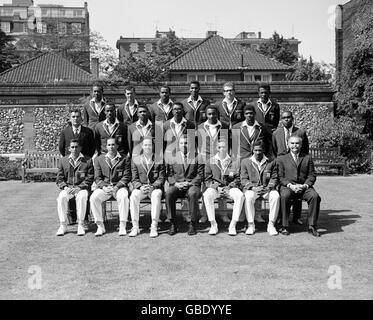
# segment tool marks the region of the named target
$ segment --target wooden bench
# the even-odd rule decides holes
[[[26,182],[27,173],[58,173],[58,166],[61,156],[58,151],[52,151],[50,152],[26,152],[24,160],[22,163],[22,182]]]
[[[340,147],[331,148],[315,147],[310,147],[310,154],[314,162],[315,167],[337,167],[338,169],[342,169],[343,176],[348,176],[347,158],[342,156],[340,151]]]

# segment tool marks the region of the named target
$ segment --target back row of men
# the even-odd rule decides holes
[[[282,221],[281,233],[288,235],[288,219],[292,198],[305,199],[309,205],[308,227],[313,236],[319,236],[316,226],[321,199],[313,188],[316,179],[312,160],[308,154],[308,141],[305,131],[294,126],[292,113],[288,111],[282,113],[283,128],[276,129],[280,118],[278,104],[269,99],[270,89],[268,85],[261,85],[259,89],[260,97],[256,104],[244,104],[234,97],[234,87],[231,82],[224,85],[225,99],[217,105],[211,105],[199,96],[199,82],[192,82],[190,87],[191,95],[185,102],[171,102],[170,97],[170,87],[161,87],[159,101],[148,108],[137,103],[133,86],[126,88],[127,102],[116,110],[116,106],[103,100],[103,87],[93,86],[93,98],[84,109],[84,120],[94,131],[81,125],[82,116],[79,110],[71,112],[71,124],[62,131],[60,142],[60,152],[65,156],[61,162],[57,183],[62,190],[58,199],[58,209],[61,225],[57,235],[63,235],[66,231],[67,202],[71,198],[76,197],[78,216],[78,234],[85,234],[81,222],[91,183],[95,180],[97,188],[90,197],[91,208],[98,227],[96,235],[101,235],[106,232],[102,220],[102,203],[113,197],[117,199],[121,222],[119,234],[125,235],[129,201],[131,205],[131,215],[133,227],[130,235],[135,237],[139,233],[138,217],[139,203],[145,196],[152,199],[152,219],[151,236],[157,236],[157,216],[160,210],[160,199],[164,195],[163,186],[166,179],[170,186],[165,194],[167,211],[171,224],[169,232],[172,236],[178,231],[175,223],[176,199],[187,195],[189,202],[190,221],[189,234],[195,234],[198,202],[201,192],[201,182],[205,182],[207,188],[203,195],[208,218],[211,223],[210,234],[217,234],[217,227],[214,211],[214,199],[224,196],[234,200],[233,214],[228,233],[235,236],[235,225],[246,197],[246,210],[248,223],[247,234],[253,234],[255,230],[253,211],[255,199],[259,197],[269,198],[271,212],[267,231],[272,235],[278,234],[274,226],[281,203]],[[92,160],[86,160],[95,157],[93,170]],[[197,145],[198,153],[192,148]],[[102,112],[106,119],[100,118]],[[258,114],[261,121],[256,120]]]

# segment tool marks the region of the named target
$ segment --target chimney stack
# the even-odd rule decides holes
[[[97,81],[99,78],[99,58],[92,58],[91,61],[91,73],[95,78]]]
[[[217,31],[207,31],[206,36],[206,38],[212,35],[217,35]]]
[[[258,33],[258,38],[261,39],[262,35],[260,30]]]

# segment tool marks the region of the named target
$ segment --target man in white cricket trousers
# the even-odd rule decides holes
[[[142,143],[142,149],[143,153],[137,157],[133,157],[131,163],[132,179],[131,183],[133,187],[133,190],[130,197],[130,209],[132,224],[133,226],[129,236],[134,237],[139,234],[139,220],[140,202],[147,197],[151,199],[151,215],[152,221],[150,231],[150,237],[154,238],[158,236],[157,228],[161,209],[161,200],[163,192],[163,187],[165,180],[165,168],[163,163],[155,163],[153,148],[153,141],[151,137],[145,137]]]
[[[57,208],[60,226],[56,234],[58,236],[63,236],[67,230],[67,220],[68,204],[70,199],[75,198],[78,224],[78,229],[77,233],[80,237],[85,234],[83,224],[86,212],[89,191],[93,182],[94,172],[92,161],[89,157],[85,157],[81,152],[81,147],[77,139],[71,139],[69,149],[70,155],[64,157],[60,160],[56,183],[61,190],[57,199]]]
[[[269,220],[267,228],[267,231],[271,236],[279,234],[278,233],[274,225],[277,218],[280,206],[280,197],[278,192],[275,188],[279,185],[277,169],[275,161],[270,162],[264,154],[264,147],[262,141],[259,140],[253,143],[253,156],[245,159],[241,162],[241,170],[240,177],[245,197],[245,207],[246,217],[248,221],[248,227],[246,231],[246,235],[253,235],[255,232],[255,225],[254,221],[255,213],[255,201],[259,198],[269,199]]]
[[[102,204],[112,198],[117,199],[120,222],[119,229],[119,235],[126,235],[126,225],[128,218],[129,205],[128,194],[128,184],[131,178],[130,165],[130,161],[125,156],[121,156],[117,150],[118,146],[114,137],[107,140],[107,154],[102,154],[94,160],[95,181],[97,185],[97,189],[93,193],[90,198],[90,203],[95,222],[97,225],[97,229],[96,236],[102,236],[106,231],[103,221]]]
[[[210,235],[214,235],[218,233],[218,226],[215,219],[215,211],[214,200],[220,197],[226,197],[234,200],[232,218],[229,229],[229,235],[237,235],[235,227],[240,215],[244,201],[244,197],[242,192],[239,188],[240,181],[239,170],[239,162],[236,160],[233,161],[227,152],[228,148],[228,142],[223,139],[219,140],[217,145],[218,153],[207,161],[205,169],[205,181],[207,188],[203,195],[206,208],[207,215],[211,225],[209,232]]]

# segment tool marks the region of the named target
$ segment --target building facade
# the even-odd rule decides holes
[[[62,5],[58,5],[40,4],[35,6],[33,0],[12,0],[12,4],[5,4],[0,7],[0,29],[8,35],[12,36],[16,42],[17,53],[25,60],[50,49],[65,50],[72,61],[89,72],[90,66],[89,35],[89,15],[87,2],[81,7],[66,7]]]

